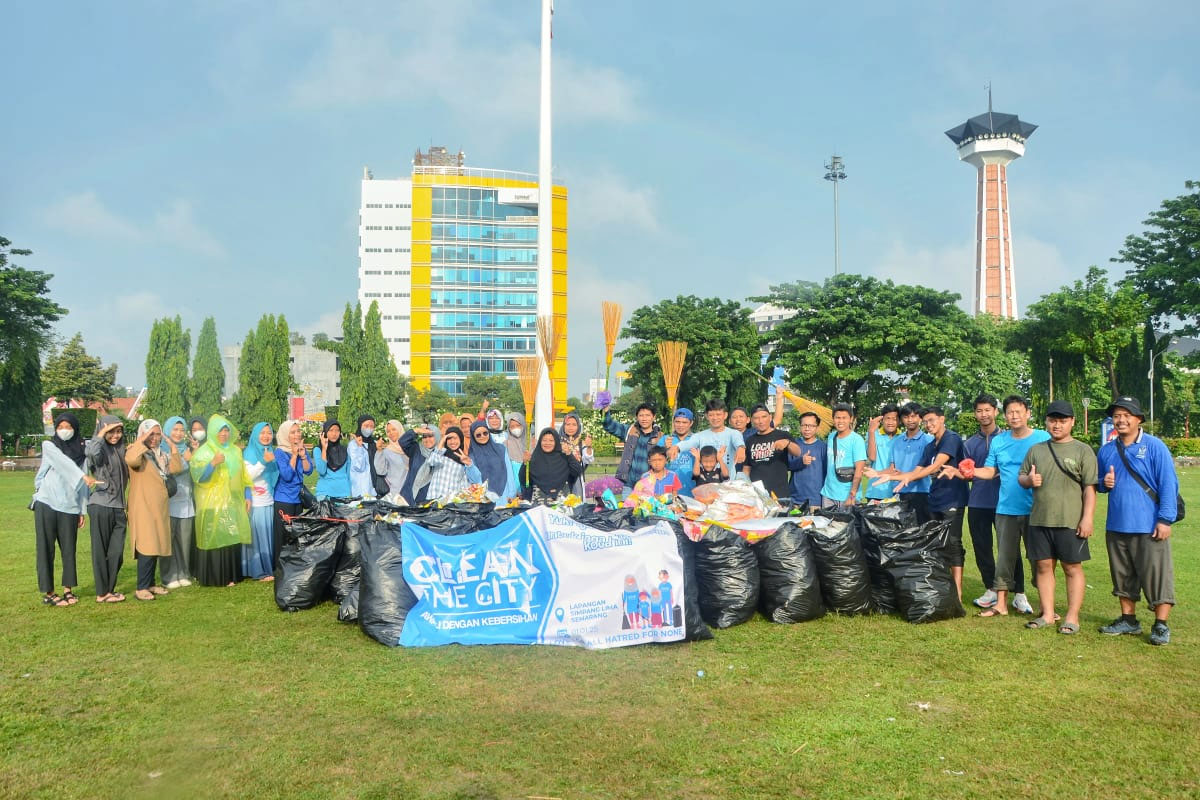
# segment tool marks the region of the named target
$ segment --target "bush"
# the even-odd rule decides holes
[[[339,420],[339,406],[336,405],[324,406],[324,411],[326,420]]]
[[[80,421],[80,435],[85,438],[89,438],[93,436],[95,432],[99,414],[97,410],[92,408],[69,409]],[[59,413],[57,410],[52,412],[52,417]]]
[[[1190,438],[1164,438],[1163,440],[1173,456],[1200,457],[1200,438],[1194,437]]]

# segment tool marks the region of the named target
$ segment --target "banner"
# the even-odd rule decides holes
[[[410,521],[402,523],[403,576],[419,600],[408,614],[399,642],[405,646],[433,646],[447,644],[548,644],[602,649],[651,642],[675,641],[685,639],[683,566],[672,527],[662,522],[633,531],[603,531],[587,526],[545,507],[530,510],[494,528],[454,537],[433,533]]]

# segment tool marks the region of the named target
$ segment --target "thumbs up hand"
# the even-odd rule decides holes
[[[1110,465],[1109,469],[1104,478],[1104,483],[1105,487],[1111,490],[1115,487],[1115,465]]]
[[[1037,473],[1036,469],[1036,465],[1031,465],[1029,473],[1029,477],[1032,487],[1035,488],[1042,486],[1043,480],[1043,476]]]

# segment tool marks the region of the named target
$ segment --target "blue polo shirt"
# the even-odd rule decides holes
[[[1000,485],[996,513],[1014,516],[1028,516],[1032,508],[1033,498],[1032,490],[1021,487],[1018,482],[1019,470],[1029,449],[1036,444],[1051,439],[1049,433],[1044,430],[1032,429],[1028,435],[1020,439],[1013,438],[1011,431],[1006,431],[993,438],[989,454],[983,466],[997,469],[1000,480]]]
[[[891,442],[891,450],[892,464],[901,472],[911,471],[920,465],[927,444],[934,439],[930,434],[922,432],[916,437],[909,437],[906,432],[899,435]],[[926,477],[908,484],[900,493],[928,493],[930,489],[930,479]]]
[[[968,496],[967,482],[959,478],[941,478],[935,475],[931,477],[928,508],[930,512],[942,512],[952,508],[962,509],[966,507]],[[926,446],[921,462],[921,466],[931,466],[940,454],[947,454],[949,466],[956,467],[965,455],[962,437],[955,432],[947,429],[939,440],[932,440]]]
[[[990,509],[994,510],[997,505],[1000,485],[999,478],[987,480],[976,478],[971,481],[967,506],[971,508]],[[977,433],[967,439],[964,443],[966,458],[972,459],[977,466],[983,466],[987,460],[992,442],[1002,432],[998,430],[987,436]]]
[[[819,508],[821,504],[821,496],[827,469],[827,443],[819,439],[810,444],[800,439],[796,440],[801,450],[800,456],[788,456],[788,467],[792,471],[790,496],[793,503],[800,504],[807,501],[811,508]],[[815,458],[811,464],[805,465],[803,457],[806,453]]]
[[[876,450],[876,457],[871,465],[873,469],[883,471],[888,469],[892,462],[892,442],[902,434],[898,433],[890,435],[885,434],[881,429],[874,431]],[[888,499],[894,495],[895,481],[890,481],[875,487],[870,481],[864,495],[869,499]]]
[[[1132,534],[1148,534],[1153,532],[1157,522],[1172,524],[1177,514],[1178,481],[1172,457],[1166,445],[1159,439],[1140,430],[1137,439],[1124,451],[1132,469],[1158,494],[1158,503],[1153,501],[1126,469],[1118,451],[1116,441],[1109,441],[1100,448],[1098,455],[1099,492],[1110,492],[1105,527],[1108,531]],[[1117,482],[1112,490],[1106,488],[1103,481],[1111,466]]]

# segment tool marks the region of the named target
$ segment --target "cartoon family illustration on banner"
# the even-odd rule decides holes
[[[675,627],[680,616],[680,609],[676,605],[669,572],[663,568],[657,572],[657,583],[651,581],[640,587],[635,575],[629,574],[625,576],[621,600],[621,606],[624,612],[622,629],[667,628]]]

